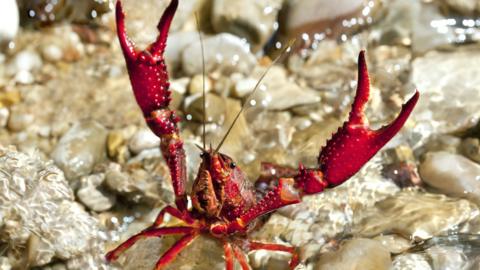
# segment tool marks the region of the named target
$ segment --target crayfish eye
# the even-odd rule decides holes
[[[205,157],[206,152],[205,154],[205,152],[201,152],[200,155],[201,158]]]
[[[230,168],[232,169],[236,168],[236,163],[235,162],[231,162],[230,164]]]

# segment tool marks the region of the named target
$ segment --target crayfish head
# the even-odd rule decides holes
[[[210,216],[215,216],[229,220],[236,218],[240,213],[244,211],[246,207],[250,207],[255,201],[254,191],[253,187],[239,167],[235,163],[232,158],[224,154],[210,151],[202,151],[201,156],[202,160],[197,178],[194,183],[192,190],[192,198],[193,206],[198,210],[205,213]],[[210,209],[212,211],[204,211]],[[196,206],[203,206],[199,208]]]

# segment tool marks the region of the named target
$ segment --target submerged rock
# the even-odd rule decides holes
[[[238,37],[227,33],[222,33],[217,35],[205,38],[203,41],[205,50],[205,72],[210,73],[216,70],[229,74],[235,72],[239,72],[247,74],[250,73],[256,63],[256,58],[250,51],[249,45],[245,41]],[[191,75],[202,74],[203,67],[202,60],[202,53],[200,41],[198,40],[186,47],[182,54],[182,64],[183,70],[186,74]]]
[[[360,238],[349,240],[343,245],[342,245],[338,251],[322,254],[317,262],[315,269],[318,270],[330,269],[334,270],[351,269],[374,270],[387,270],[391,268],[392,264],[390,257],[390,252],[380,243],[374,240]]]
[[[441,0],[439,1],[445,4],[452,9],[462,14],[467,15],[478,15],[479,12],[480,14],[480,2],[476,0]]]
[[[460,149],[463,154],[472,160],[478,163],[480,163],[480,139],[478,138],[467,138],[462,141],[462,142],[460,146]]]
[[[160,141],[159,137],[154,134],[151,130],[147,128],[143,128],[143,129],[138,130],[132,137],[129,142],[129,149],[135,154],[137,154],[144,150],[155,148],[158,148],[160,145]]]
[[[172,270],[176,269],[181,270],[187,270],[191,269],[202,270],[220,270],[225,268],[225,264],[223,256],[223,250],[219,241],[209,237],[200,236],[196,239],[178,255],[166,269]],[[176,240],[171,237],[163,238],[150,238],[137,242],[133,247],[126,251],[119,260],[122,269],[128,270],[145,269],[153,269],[156,262],[161,256]]]
[[[276,21],[279,9],[281,8],[282,0],[245,0],[241,1],[233,0],[214,0],[212,6],[212,25],[215,31],[220,32],[229,32],[238,36],[246,38],[254,47],[260,48],[271,38],[273,31],[277,29]]]
[[[408,254],[402,254],[396,257],[395,258],[393,262],[393,268],[391,269],[398,270],[432,270],[432,268],[427,258],[426,258],[420,254],[410,254],[406,253]]]
[[[81,179],[81,186],[77,192],[77,196],[80,201],[86,206],[90,209],[97,212],[102,212],[112,208],[116,201],[115,195],[109,193],[101,187],[101,185],[105,178],[105,174],[94,174]]]
[[[71,127],[62,137],[53,151],[51,155],[58,166],[65,172],[65,176],[70,180],[89,174],[97,162],[101,161],[106,155],[107,130],[101,125],[95,121],[79,122]]]
[[[371,24],[374,20],[375,15],[381,6],[381,1],[369,0],[345,0],[332,2],[327,0],[287,0],[287,5],[283,32],[288,36],[292,37],[303,35],[308,35],[304,42],[310,42],[318,38],[315,36],[323,36],[323,39],[326,35],[337,37],[341,34],[352,32],[362,26]]]
[[[438,234],[443,233],[457,226],[478,216],[479,212],[478,208],[472,203],[466,200],[460,199],[452,199],[442,195],[423,193],[413,190],[405,189],[393,196],[380,201],[366,213],[365,217],[356,225],[356,233],[362,236],[373,236],[388,232],[394,232],[402,235],[407,238],[412,238],[426,239]]]
[[[3,0],[0,4],[0,45],[10,41],[15,37],[18,31],[19,27],[19,13],[16,0]]]
[[[475,203],[480,203],[480,183],[479,179],[480,173],[480,165],[462,156],[445,152],[434,152],[432,153],[428,153],[425,160],[420,166],[419,170],[424,182],[445,194],[452,196],[472,199]]]
[[[415,109],[412,119],[418,122],[415,128],[424,134],[439,133],[447,133],[462,130],[471,127],[477,122],[480,117],[480,112],[478,109],[478,100],[480,100],[480,78],[473,66],[480,65],[480,50],[474,49],[465,49],[452,52],[429,52],[425,56],[417,58],[413,61],[412,68],[412,81],[420,91],[422,96]]]
[[[0,238],[9,245],[7,254],[13,258],[19,256],[16,261],[21,264],[33,266],[45,265],[55,259],[68,260],[94,249],[98,248],[97,233],[99,229],[97,221],[86,212],[83,207],[74,201],[73,193],[64,177],[62,172],[50,162],[46,163],[40,161],[38,157],[30,156],[17,152],[11,148],[0,148],[0,168],[2,172],[0,176],[0,215],[4,224],[0,229]],[[24,269],[22,265],[15,265],[19,269]],[[24,252],[29,252],[30,256],[26,257]],[[101,252],[99,249],[94,252]]]

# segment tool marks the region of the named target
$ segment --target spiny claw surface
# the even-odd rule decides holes
[[[168,76],[163,55],[169,28],[178,4],[178,0],[172,0],[163,15],[158,25],[159,34],[156,40],[146,50],[138,51],[135,47],[134,43],[127,37],[125,26],[125,16],[123,11],[121,2],[117,0],[116,9],[117,35],[118,35],[121,47],[125,57],[133,90],[137,101],[143,112],[147,118],[153,111],[168,107],[171,98],[169,89]]]
[[[341,184],[353,175],[385,145],[402,127],[418,101],[419,95],[418,90],[414,95],[407,103],[403,105],[400,113],[393,122],[377,130],[370,129],[364,114],[364,109],[369,97],[370,89],[370,83],[365,59],[364,50],[359,54],[358,65],[358,82],[356,94],[348,120],[344,124],[332,137],[327,143],[320,153],[319,160],[320,169],[324,175],[324,178],[331,187]]]

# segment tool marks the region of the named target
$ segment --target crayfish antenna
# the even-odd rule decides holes
[[[122,50],[126,58],[130,60],[136,59],[137,55],[137,54],[134,43],[130,40],[126,32],[125,21],[125,15],[123,11],[122,5],[120,0],[116,2],[116,17],[117,33]]]
[[[366,64],[364,51],[359,53],[358,66],[359,69],[357,91],[348,120],[332,137],[323,148],[319,157],[319,161],[320,171],[325,175],[323,179],[327,182],[329,187],[337,186],[345,181],[359,171],[363,165],[367,162],[399,131],[406,121],[413,110],[419,98],[418,90],[402,108],[401,112],[393,122],[377,130],[371,130],[368,125],[368,122],[364,114],[364,109],[369,97],[370,87],[368,72]]]
[[[155,42],[150,45],[149,51],[152,55],[154,59],[158,59],[158,57],[162,57],[166,46],[166,41],[168,36],[168,32],[175,13],[178,6],[178,0],[172,0],[169,5],[164,12],[157,26],[158,31],[159,29],[159,34]]]

